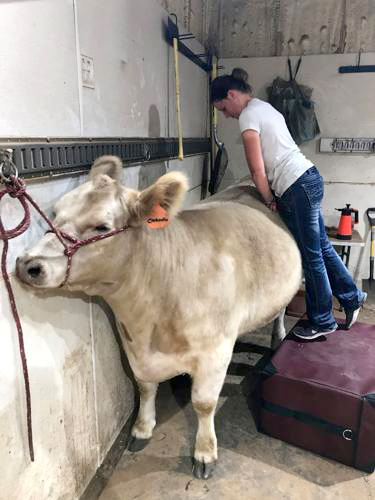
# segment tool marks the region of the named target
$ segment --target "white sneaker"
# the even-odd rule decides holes
[[[346,318],[345,327],[347,330],[351,328],[356,321],[358,317],[360,311],[363,306],[363,305],[367,298],[367,294],[368,293],[364,292],[364,296],[358,308],[356,309],[351,311],[345,310]]]

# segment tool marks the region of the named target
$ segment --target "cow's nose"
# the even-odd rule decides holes
[[[21,280],[31,284],[31,283],[36,282],[42,277],[42,273],[43,269],[41,263],[37,260],[20,257],[18,257],[16,261],[16,271],[18,276]]]

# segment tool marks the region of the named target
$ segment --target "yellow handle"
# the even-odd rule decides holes
[[[180,92],[179,75],[178,44],[178,40],[175,36],[173,39],[174,58],[175,68],[176,92],[176,106],[177,118],[178,140],[179,147],[178,150],[178,160],[184,160],[183,146],[182,129],[181,124],[180,101]]]

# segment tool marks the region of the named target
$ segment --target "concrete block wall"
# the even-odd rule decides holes
[[[375,105],[374,80],[373,73],[339,74],[338,67],[356,64],[356,56],[352,54],[304,55],[296,81],[314,88],[312,97],[316,106],[316,112],[321,130],[321,137],[374,137],[375,123],[374,113]],[[357,227],[367,244],[363,249],[353,248],[350,260],[350,268],[356,279],[369,278],[369,233],[365,210],[375,205],[375,155],[319,153],[319,138],[301,145],[302,152],[319,168],[325,182],[325,195],[323,203],[323,212],[326,225],[337,226],[340,214],[334,208],[343,208],[347,202],[359,210],[359,223]],[[267,100],[266,88],[272,84],[273,79],[278,76],[289,80],[286,56],[254,58],[223,59],[219,62],[225,67],[220,73],[230,73],[234,67],[243,67],[249,73],[249,82],[253,88],[253,96]],[[238,123],[219,114],[219,138],[224,141],[229,154],[228,169],[223,183],[223,187],[248,174]],[[361,64],[375,64],[375,53],[364,53],[361,58]],[[292,67],[294,68],[298,57],[292,57]]]
[[[167,14],[156,0],[78,0],[34,0],[30,2],[14,0],[0,4],[1,25],[0,43],[4,57],[0,57],[1,88],[0,138],[13,137],[143,137],[176,136],[175,99],[175,83],[172,50],[163,39],[163,26]],[[35,462],[31,464],[28,454],[24,387],[16,330],[2,278],[0,278],[0,326],[2,342],[0,353],[0,466],[2,473],[0,500],[74,500],[80,496],[134,408],[133,385],[123,368],[118,344],[114,335],[111,314],[100,300],[61,292],[35,292],[22,287],[13,276],[14,262],[17,255],[37,241],[47,228],[33,210],[30,230],[10,242],[8,266],[23,328],[30,380],[35,454]],[[180,62],[182,125],[185,137],[206,137],[208,125],[207,75],[181,55]],[[190,188],[185,201],[186,206],[200,199],[203,158],[198,156],[149,166],[140,165],[124,169],[123,182],[129,187],[143,189],[166,171],[176,169],[184,171],[189,178]],[[50,216],[54,203],[64,194],[85,180],[85,174],[61,178],[27,181],[28,192]],[[17,225],[24,214],[19,204],[8,197],[1,202],[1,216],[7,230]],[[95,88],[82,87],[80,53],[94,58]]]

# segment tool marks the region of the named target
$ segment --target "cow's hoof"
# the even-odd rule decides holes
[[[130,452],[136,452],[140,451],[146,447],[150,440],[151,439],[142,439],[131,436],[127,447]]]
[[[193,472],[194,476],[198,479],[209,479],[212,475],[215,469],[216,465],[214,462],[205,464],[205,463],[195,460],[194,459]]]

